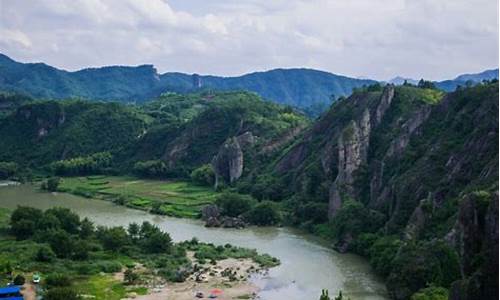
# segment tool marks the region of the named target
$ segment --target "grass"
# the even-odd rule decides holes
[[[76,286],[79,293],[80,294],[93,296],[92,299],[101,300],[118,300],[126,297],[127,291],[123,284],[115,280],[109,275],[93,275],[95,276],[86,277],[81,280],[76,280],[74,286]]]
[[[195,218],[199,217],[201,208],[205,205],[213,203],[217,194],[209,187],[198,186],[192,183],[185,181],[168,181],[139,179],[134,177],[118,176],[89,176],[85,177],[64,177],[58,189],[63,192],[67,192],[89,198],[97,198],[111,201],[134,208],[145,210],[150,210],[155,203],[159,203],[159,209],[154,212],[177,217]]]

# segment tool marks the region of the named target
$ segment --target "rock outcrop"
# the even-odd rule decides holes
[[[498,194],[491,196],[487,195],[474,194],[466,196],[461,204],[458,219],[452,231],[448,234],[447,239],[455,248],[460,256],[462,279],[453,283],[450,292],[450,299],[457,300],[490,299],[498,299],[499,295],[498,290],[498,266],[499,262],[498,255],[498,240],[499,236],[498,217]],[[482,263],[477,270],[478,262]]]
[[[242,176],[244,164],[244,159],[243,150],[248,147],[252,146],[255,142],[255,136],[250,132],[246,132],[238,136],[227,139],[220,148],[218,154],[212,159],[212,164],[215,174],[215,189],[221,181],[231,184]]]
[[[375,119],[372,119],[372,115],[366,107],[360,119],[356,121],[352,120],[342,131],[339,136],[337,144],[337,176],[329,190],[329,208],[328,215],[331,220],[334,217],[342,205],[342,197],[348,197],[355,198],[353,187],[355,173],[362,165],[366,163],[372,128],[380,123],[384,114],[389,107],[394,96],[394,87],[390,85],[384,89],[375,112]],[[324,168],[328,164],[325,159],[322,162]]]

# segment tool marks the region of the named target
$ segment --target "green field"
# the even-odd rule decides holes
[[[134,177],[114,176],[88,176],[84,177],[67,177],[63,178],[58,190],[90,198],[97,198],[112,201],[119,204],[138,209],[147,210],[155,213],[178,217],[195,218],[199,217],[201,208],[205,205],[214,203],[217,193],[209,187],[199,186],[186,181],[172,181],[150,180],[139,179]]]

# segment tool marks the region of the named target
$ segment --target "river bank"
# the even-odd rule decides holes
[[[18,205],[28,205],[44,209],[56,206],[68,207],[78,212],[81,217],[87,217],[97,224],[107,226],[126,225],[132,222],[140,223],[149,221],[170,233],[174,241],[183,241],[196,237],[201,241],[222,245],[228,243],[242,247],[252,248],[263,253],[268,253],[280,259],[281,265],[270,270],[268,274],[248,279],[259,288],[258,296],[266,300],[285,299],[307,299],[316,300],[322,288],[327,288],[331,291],[341,290],[353,299],[387,299],[387,294],[383,281],[375,275],[366,261],[355,255],[337,253],[322,243],[318,238],[290,228],[262,227],[254,227],[239,229],[205,228],[200,220],[173,218],[165,216],[152,215],[146,212],[115,205],[106,201],[92,200],[63,193],[49,193],[38,191],[35,187],[28,185],[0,188],[0,206],[13,209]]]

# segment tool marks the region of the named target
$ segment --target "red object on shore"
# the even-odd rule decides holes
[[[209,292],[214,295],[219,295],[223,293],[223,290],[219,289],[215,288],[217,289],[213,289]]]

